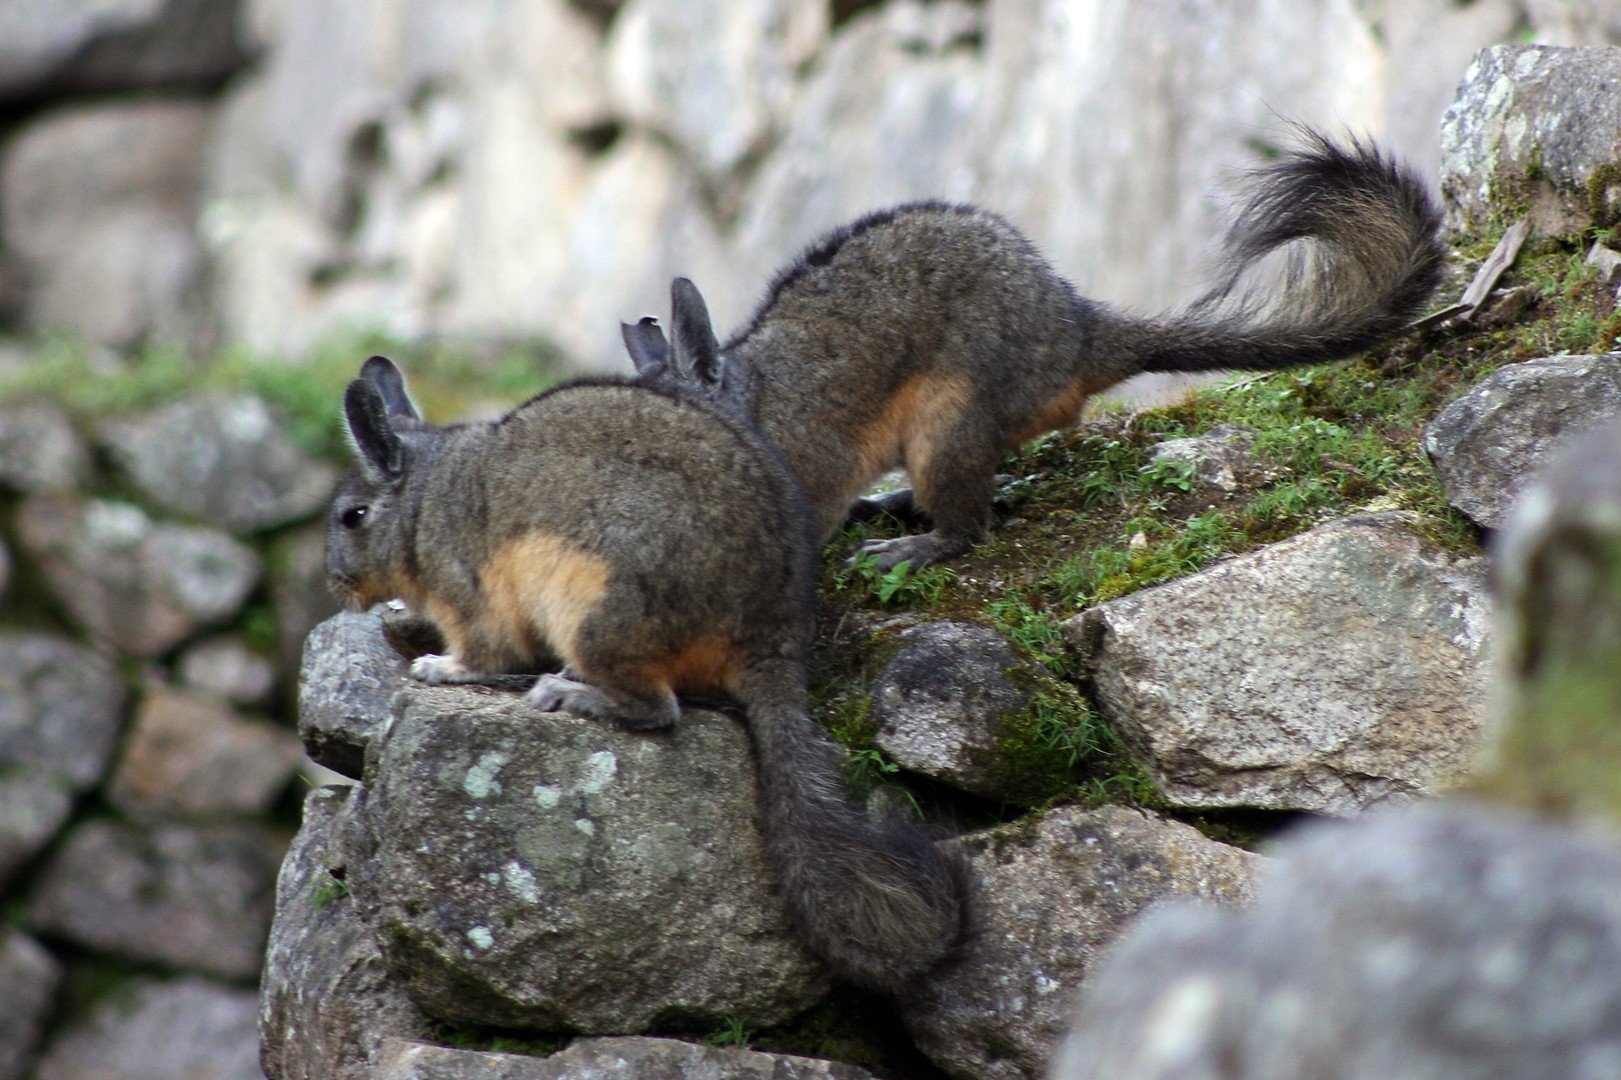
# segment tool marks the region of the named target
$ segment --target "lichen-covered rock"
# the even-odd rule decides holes
[[[380,1049],[389,1037],[426,1038],[431,1027],[389,972],[371,931],[361,919],[342,879],[348,874],[343,834],[352,800],[350,788],[315,789],[305,800],[303,824],[288,853],[278,878],[276,908],[260,986],[261,1061],[270,1080],[365,1080],[374,1076]]]
[[[65,413],[54,405],[44,402],[18,402],[0,405],[0,484],[25,492],[70,491],[85,483],[92,473],[89,449]]]
[[[1097,810],[1059,809],[1032,823],[1015,823],[963,838],[980,884],[981,928],[958,961],[921,982],[901,1005],[905,1023],[926,1055],[954,1075],[984,1080],[1025,1080],[1043,1075],[1055,1042],[1069,1022],[1076,994],[1115,937],[1148,906],[1168,897],[1191,897],[1231,904],[1248,902],[1258,856],[1206,838],[1191,827],[1136,809],[1105,807]]]
[[[2,929],[0,933],[0,1080],[18,1080],[39,1040],[53,1006],[62,975],[61,965],[37,942],[15,929]]]
[[[338,473],[332,465],[302,453],[287,432],[283,419],[258,397],[246,394],[230,396],[209,394],[188,397],[139,415],[102,421],[96,432],[101,442],[146,500],[164,512],[234,533],[250,532],[281,525],[319,513],[328,502]]]
[[[261,561],[253,551],[219,530],[155,521],[134,504],[109,500],[43,495],[26,498],[17,516],[19,537],[26,550],[41,565],[51,589],[77,623],[122,651],[141,658],[156,658],[199,630],[234,617],[261,575]]]
[[[871,688],[872,719],[879,725],[873,742],[898,764],[975,794],[996,798],[1020,786],[1015,766],[1003,752],[1012,721],[1030,708],[1030,692],[1009,676],[1025,664],[1004,638],[992,630],[969,623],[941,621],[908,628],[896,636],[904,646],[888,661]]]
[[[123,1080],[264,1080],[258,1062],[255,1001],[252,991],[220,985],[192,976],[168,981],[142,979],[99,1004],[87,1018],[62,1030],[48,1047],[39,1064],[37,1080],[84,1080],[115,1076]]]
[[[1478,523],[1489,528],[1500,527],[1516,499],[1558,450],[1582,433],[1621,416],[1621,354],[1547,357],[1504,366],[1447,405],[1429,422],[1422,444],[1440,474],[1449,502]]]
[[[1381,512],[1342,519],[1188,577],[1097,606],[1064,624],[1094,683],[1095,699],[1168,800],[1180,806],[1236,806],[1349,814],[1380,802],[1431,793],[1465,771],[1480,745],[1486,714],[1488,603],[1483,559],[1456,559],[1413,531],[1410,515]]]
[[[29,902],[30,925],[38,931],[133,962],[161,964],[241,981],[259,975],[265,938],[272,915],[275,876],[286,843],[282,837],[258,824],[196,826],[179,824],[140,826],[94,819],[71,829],[42,871]]]
[[[406,662],[385,639],[379,611],[342,612],[317,625],[307,636],[299,679],[299,733],[309,756],[319,764],[355,779],[361,779],[367,746],[391,721],[391,702],[397,691],[407,684]]]
[[[1538,45],[1495,45],[1482,51],[1466,71],[1456,99],[1443,120],[1441,185],[1448,225],[1455,230],[1482,229],[1529,214],[1538,231],[1555,237],[1574,234],[1589,226],[1609,227],[1621,219],[1621,149],[1615,133],[1621,129],[1621,96],[1614,91],[1621,79],[1621,51],[1605,47],[1561,48]]]
[[[1236,915],[1183,904],[1156,912],[1125,937],[1083,991],[1079,1017],[1053,1074],[1054,1080],[1252,1080],[1384,1080],[1391,1077],[1579,1080],[1621,1069],[1621,850],[1605,834],[1582,834],[1454,806],[1413,808],[1352,823],[1321,824],[1285,843],[1264,876],[1254,906]]]
[[[221,816],[249,816],[268,812],[286,788],[302,759],[302,746],[293,732],[264,720],[244,717],[217,699],[154,685],[144,692],[120,760],[107,789],[108,801],[131,817],[206,818]]]
[[[663,1038],[631,1037],[605,1038],[578,1038],[557,1054],[545,1057],[463,1050],[393,1039],[387,1040],[377,1072],[370,1074],[378,1080],[643,1080],[647,1078],[700,1078],[704,1080],[873,1080],[869,1072],[847,1064],[795,1056],[763,1053],[740,1048],[720,1048]]]
[[[129,691],[113,665],[96,651],[65,639],[35,633],[0,633],[0,766],[15,766],[42,776],[63,778],[75,791],[86,791],[102,777],[120,728]]]
[[[635,1033],[678,1025],[711,1030],[731,1017],[756,1026],[784,1021],[817,1001],[827,989],[827,976],[793,932],[774,886],[756,823],[753,770],[746,735],[735,720],[689,708],[671,733],[639,734],[563,714],[540,714],[515,694],[484,689],[410,686],[402,691],[392,725],[367,751],[364,801],[354,813],[363,840],[350,847],[347,880],[391,967],[426,1014],[451,1022],[602,1033]]]

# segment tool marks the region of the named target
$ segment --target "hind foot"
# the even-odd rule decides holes
[[[965,553],[972,548],[974,542],[964,537],[942,533],[937,531],[889,539],[874,539],[862,543],[854,556],[845,563],[846,568],[852,567],[862,557],[870,555],[875,557],[875,569],[880,572],[887,572],[905,561],[914,572],[931,563],[942,561]]]
[[[679,708],[672,694],[667,700],[652,701],[610,694],[598,687],[571,678],[550,674],[540,676],[525,696],[526,701],[543,712],[565,711],[580,716],[610,721],[630,730],[656,730],[673,726],[679,715]]]

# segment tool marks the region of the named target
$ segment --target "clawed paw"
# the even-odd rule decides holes
[[[542,674],[525,696],[527,702],[541,711],[549,712],[566,711],[578,711],[576,704],[593,696],[591,689],[584,684],[561,675],[553,674]]]
[[[425,654],[414,659],[410,666],[410,673],[412,677],[424,682],[437,685],[476,682],[481,678],[479,674],[470,670],[452,656],[439,654]]]

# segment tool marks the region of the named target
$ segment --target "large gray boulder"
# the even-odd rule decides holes
[[[350,789],[331,787],[312,791],[303,805],[303,824],[284,860],[277,884],[276,907],[260,987],[259,1022],[263,1066],[270,1080],[364,1080],[373,1076],[381,1048],[389,1037],[420,1038],[428,1036],[432,1027],[389,972],[372,932],[357,912],[344,880],[348,872],[344,833],[354,798]]]
[[[123,1080],[264,1080],[258,1062],[254,993],[191,976],[167,981],[144,978],[97,1005],[87,1017],[63,1029],[47,1048],[38,1067],[37,1080],[88,1080],[116,1076]]]
[[[195,826],[175,823],[140,826],[94,819],[71,828],[40,874],[29,901],[29,922],[34,929],[128,961],[159,964],[243,981],[259,975],[266,933],[272,916],[275,877],[285,846],[284,839],[261,824]]]
[[[1504,366],[1446,406],[1429,422],[1422,445],[1439,472],[1449,501],[1481,526],[1499,528],[1519,495],[1529,487],[1556,452],[1585,431],[1592,430],[1621,415],[1621,354],[1556,356]]]
[[[25,632],[0,634],[0,767],[11,766],[42,776],[63,778],[76,791],[87,791],[103,776],[123,719],[128,690],[113,664],[93,649],[53,636]]]
[[[1349,517],[1182,579],[1097,606],[1064,624],[1095,686],[1095,699],[1169,802],[1190,807],[1237,806],[1347,814],[1392,799],[1408,799],[1436,790],[1465,771],[1480,745],[1486,710],[1488,603],[1483,560],[1454,558],[1416,532],[1409,514],[1383,513]]]
[[[197,328],[190,308],[203,266],[196,231],[204,148],[213,116],[205,103],[176,100],[153,100],[75,106],[37,116],[5,146],[0,162],[0,189],[7,195],[0,209],[0,240],[25,281],[27,325],[33,330],[65,332],[102,345],[131,346],[150,334],[176,341]]]
[[[157,658],[194,633],[234,617],[261,576],[262,564],[255,552],[220,530],[152,520],[139,506],[125,502],[38,494],[25,500],[16,518],[21,545],[41,567],[52,590],[75,621],[122,652],[144,659]]]
[[[387,1040],[378,1070],[372,1074],[377,1080],[643,1080],[647,1078],[691,1078],[705,1080],[873,1080],[870,1073],[854,1066],[818,1059],[708,1046],[670,1039],[638,1037],[576,1039],[563,1051],[545,1058],[514,1054],[468,1051],[395,1039]]]
[[[1581,834],[1456,806],[1413,808],[1356,822],[1316,826],[1280,847],[1252,908],[1237,915],[1188,905],[1167,908],[1146,919],[1122,941],[1083,992],[1080,1012],[1053,1076],[1057,1080],[1246,1080],[1437,1078],[1452,1080],[1575,1080],[1613,1074],[1621,1067],[1621,850],[1605,835]]]
[[[0,1080],[18,1080],[42,1034],[53,1007],[62,976],[62,967],[38,942],[14,929],[0,930]]]
[[[1506,224],[1528,213],[1538,232],[1559,237],[1576,233],[1588,226],[1611,226],[1621,219],[1621,153],[1616,134],[1621,128],[1621,96],[1614,91],[1621,74],[1621,50],[1606,47],[1560,48],[1538,45],[1496,45],[1481,51],[1465,73],[1456,99],[1443,120],[1441,186],[1448,225],[1459,232]]]
[[[1247,903],[1258,856],[1207,838],[1192,828],[1149,812],[1119,807],[1093,809],[1060,808],[1038,818],[967,836],[961,841],[980,883],[980,929],[956,962],[926,979],[901,1004],[903,1019],[922,1050],[949,1073],[978,1080],[1027,1080],[1041,1075],[1070,1016],[1075,996],[1116,936],[1152,904],[1169,897],[1194,897],[1224,904]]]
[[[782,1022],[819,1000],[828,978],[793,932],[775,888],[755,822],[754,775],[745,733],[731,718],[689,708],[672,733],[639,735],[564,714],[541,715],[515,694],[486,689],[411,687],[402,690],[391,727],[367,754],[364,801],[354,812],[361,841],[349,851],[347,880],[391,967],[426,1014],[449,1022],[603,1033],[636,1033],[675,1024],[713,1029],[731,1018],[756,1026]]]
[[[97,430],[99,439],[148,504],[164,513],[235,533],[252,532],[318,514],[328,503],[337,475],[334,466],[301,453],[288,432],[283,418],[258,397],[246,394],[230,396],[208,394],[188,397],[140,415],[102,421]]]

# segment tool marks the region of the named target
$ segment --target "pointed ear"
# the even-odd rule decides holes
[[[345,393],[344,406],[347,428],[363,469],[387,479],[396,479],[404,473],[405,451],[402,441],[389,422],[389,411],[383,395],[372,382],[362,378],[351,382]]]
[[[667,371],[669,359],[669,350],[662,331],[653,317],[644,317],[634,326],[622,323],[622,336],[638,376],[644,379],[658,378]]]
[[[689,279],[677,277],[672,283],[672,339],[671,358],[679,376],[700,386],[715,387],[721,382],[722,368],[719,344],[714,335],[706,305],[696,286]]]
[[[402,416],[420,420],[420,415],[407,392],[403,375],[393,362],[382,356],[374,355],[362,364],[361,379],[376,389],[381,398],[388,416]]]

